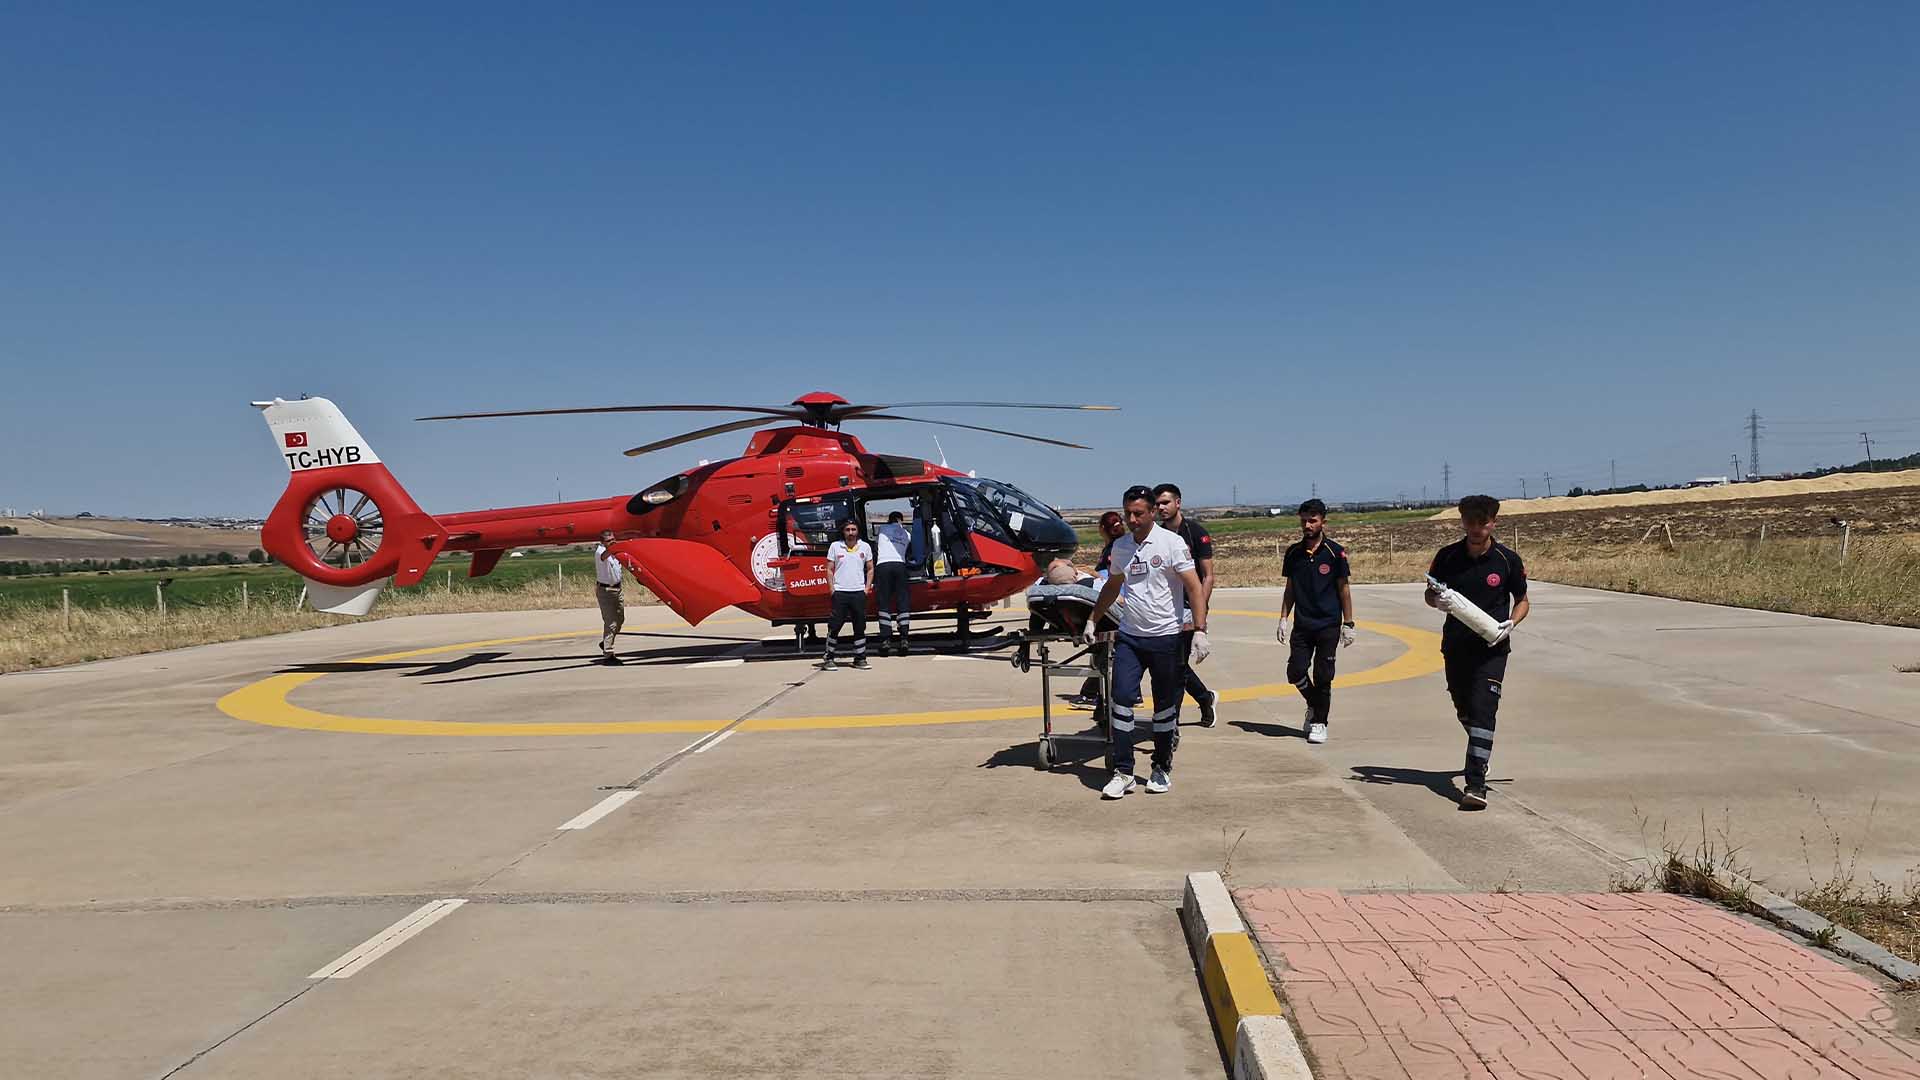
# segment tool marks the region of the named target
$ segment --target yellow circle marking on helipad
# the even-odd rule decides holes
[[[233,718],[268,726],[334,732],[391,735],[500,737],[648,734],[716,731],[734,723],[726,719],[634,721],[530,722],[441,721],[347,716],[306,708],[288,701],[291,691],[326,676],[325,672],[275,674],[222,696],[216,707]],[[1038,705],[934,711],[751,719],[739,725],[742,730],[771,731],[846,729],[964,723],[1040,718]],[[1348,689],[1420,677],[1443,669],[1437,633],[1395,624],[1361,621],[1357,627],[1400,641],[1407,649],[1383,665],[1339,676],[1338,687]],[[346,663],[377,664],[476,648],[599,636],[596,632],[584,631],[481,640],[357,658]],[[1246,701],[1298,693],[1289,682],[1274,682],[1219,692],[1222,701]],[[1214,615],[1277,618],[1276,612],[1220,609]]]

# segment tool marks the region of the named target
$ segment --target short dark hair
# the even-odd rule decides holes
[[[1152,489],[1144,485],[1132,485],[1125,490],[1122,497],[1122,507],[1136,500],[1144,500],[1151,504],[1154,499],[1154,494]]]
[[[1325,517],[1327,509],[1325,503],[1317,498],[1312,498],[1300,504],[1297,512],[1300,517],[1316,516]]]
[[[1183,499],[1180,488],[1176,485],[1171,483],[1162,483],[1155,486],[1152,491],[1153,498],[1157,500],[1161,495],[1171,495],[1176,499]]]
[[[1499,500],[1484,494],[1476,494],[1463,497],[1458,504],[1458,509],[1464,518],[1477,521],[1489,521],[1496,518],[1500,507]]]
[[[850,517],[841,519],[835,531],[844,531],[847,527],[852,526],[859,529],[859,522],[853,518]]]
[[[903,521],[903,512],[896,510],[890,512],[887,519],[889,523],[898,523]]]

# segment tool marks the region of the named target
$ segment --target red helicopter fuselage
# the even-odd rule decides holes
[[[433,515],[421,511],[378,460],[338,461],[308,433],[327,426],[302,417],[283,422],[268,419],[285,436],[291,483],[262,530],[264,549],[318,586],[361,590],[391,577],[400,586],[419,584],[432,560],[443,552],[472,552],[468,576],[485,576],[510,549],[595,542],[605,530],[616,534],[611,549],[633,577],[692,625],[729,605],[781,624],[825,621],[832,594],[824,550],[849,518],[870,538],[889,510],[900,510],[911,531],[911,611],[982,609],[1027,587],[1049,559],[1071,553],[1078,538],[1057,513],[1009,484],[968,475],[921,459],[872,453],[851,433],[805,424],[756,431],[743,455],[685,470],[631,496]],[[363,561],[343,566],[314,549],[319,541],[351,543],[356,521],[371,513],[383,532]],[[347,434],[337,440],[371,453],[340,417]],[[348,508],[356,496],[378,509]],[[321,398],[293,404],[334,407]]]

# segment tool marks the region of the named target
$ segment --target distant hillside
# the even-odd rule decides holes
[[[229,552],[242,558],[260,543],[257,531],[198,527],[107,518],[0,518],[0,523],[18,530],[20,535],[0,536],[0,561],[33,561],[128,558],[138,560]]]

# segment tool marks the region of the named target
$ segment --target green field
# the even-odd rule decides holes
[[[302,587],[299,577],[281,566],[266,566],[222,566],[98,572],[40,576],[0,578],[0,603],[58,605],[63,589],[68,590],[72,604],[84,607],[154,607],[156,583],[171,581],[164,591],[170,609],[237,602],[244,581],[250,602],[292,604]],[[578,549],[529,552],[524,558],[503,558],[492,574],[478,580],[464,577],[470,556],[465,553],[441,557],[429,573],[424,587],[467,589],[497,589],[518,587],[538,577],[593,575],[591,554]]]
[[[1213,518],[1204,521],[1212,536],[1236,536],[1290,534],[1299,531],[1298,518],[1290,515],[1263,517]],[[1336,531],[1343,526],[1369,524],[1392,524],[1427,520],[1438,511],[1433,508],[1380,510],[1347,514],[1335,513],[1329,517],[1329,528]],[[1077,531],[1083,548],[1091,544],[1096,555],[1101,545],[1094,527],[1079,527]]]

